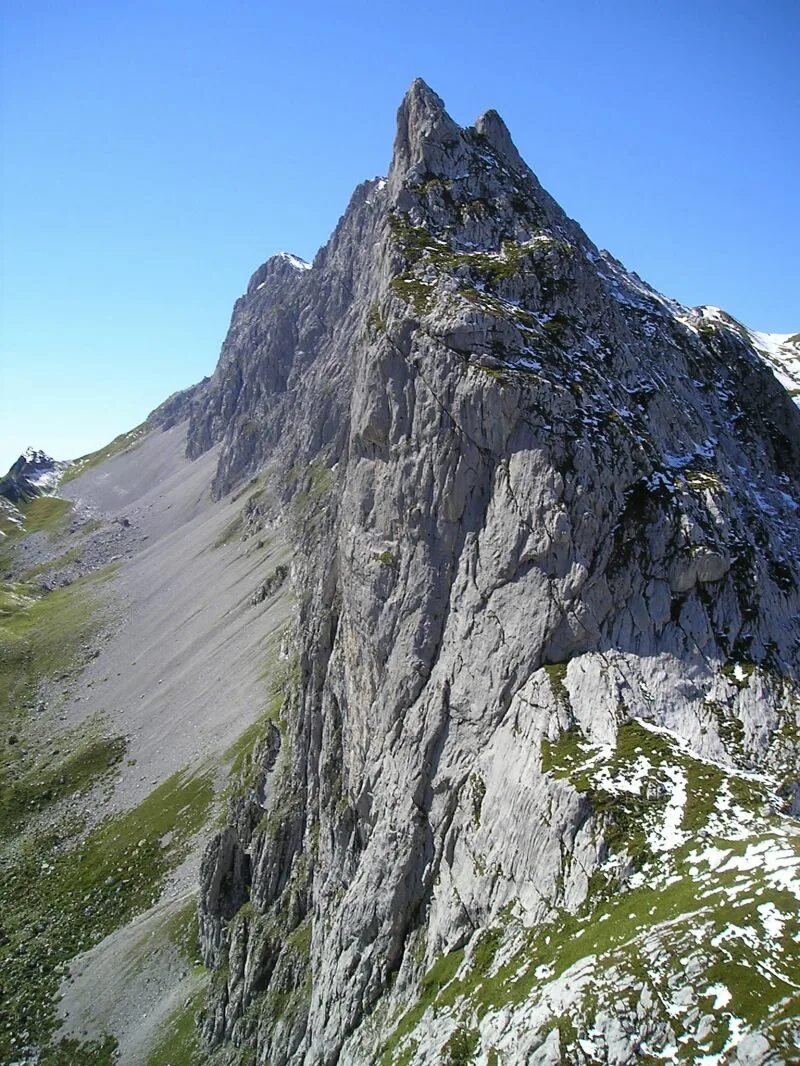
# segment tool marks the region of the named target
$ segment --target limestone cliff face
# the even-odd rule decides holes
[[[214,487],[219,494],[267,464],[273,473],[268,519],[285,522],[293,535],[299,612],[280,723],[255,758],[258,780],[210,847],[204,864],[200,930],[207,963],[217,969],[204,1029],[220,1060],[236,1062],[244,1046],[271,1064],[393,1061],[448,1062],[594,1061],[564,1029],[526,1013],[534,999],[482,1009],[465,975],[489,933],[517,937],[592,906],[601,878],[605,900],[641,887],[641,870],[661,854],[657,826],[645,851],[634,846],[627,800],[609,804],[611,770],[602,786],[591,776],[604,762],[616,765],[631,727],[682,754],[674,772],[642,749],[638,817],[670,819],[681,774],[703,765],[736,782],[764,775],[774,817],[786,819],[797,791],[800,413],[740,330],[663,298],[595,245],[538,184],[494,111],[462,130],[423,82],[415,82],[401,107],[390,175],[359,187],[329,243],[308,268],[285,256],[261,267],[236,305],[217,371],[192,399],[190,453],[224,442]],[[621,1038],[595,1005],[592,1023],[609,1061],[633,1062],[645,1040],[662,1049],[676,1038],[669,1012],[641,1009]],[[444,1013],[423,1011],[442,990],[448,959],[462,968]],[[568,737],[599,758],[585,771],[556,758]],[[768,1049],[781,1040],[762,1026]]]

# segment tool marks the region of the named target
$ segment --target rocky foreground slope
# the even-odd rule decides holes
[[[198,522],[181,574],[186,594],[201,559],[210,582],[244,571],[253,590],[228,609],[245,636],[249,609],[279,606],[254,649],[271,697],[264,713],[217,774],[230,774],[222,820],[205,852],[200,877],[198,948],[202,961],[160,1037],[106,1013],[127,1061],[180,1062],[305,1064],[788,1062],[800,1042],[800,854],[798,765],[800,608],[800,412],[765,361],[769,346],[716,308],[684,308],[657,293],[593,243],[541,187],[493,111],[463,130],[421,81],[402,102],[390,174],[359,186],[328,244],[310,265],[284,254],[263,264],[238,302],[215,374],[155,411],[140,448],[156,461],[160,441],[187,441],[181,476],[201,465],[217,503],[186,492],[177,518],[151,495],[156,542],[122,565],[178,566],[182,521]],[[73,496],[84,503],[134,476],[108,466],[77,474]],[[178,661],[145,639],[147,611],[162,619],[169,597],[140,608],[143,655],[158,655],[165,684]],[[169,724],[173,704],[147,691],[153,712],[137,716],[144,753],[152,720]],[[226,677],[225,611],[213,626],[215,677]],[[93,950],[112,958],[133,903]],[[200,616],[186,595],[169,618],[174,631]],[[219,683],[210,699],[196,686],[197,721],[225,696]],[[82,986],[93,993],[105,968],[93,955]],[[201,634],[183,649],[200,669]],[[138,908],[170,902],[161,885]],[[785,370],[793,340],[777,345]],[[118,690],[132,706],[137,681]],[[231,703],[257,691],[252,677]]]

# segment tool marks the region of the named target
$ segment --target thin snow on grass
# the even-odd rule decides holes
[[[672,783],[672,792],[667,804],[663,821],[650,836],[648,842],[654,852],[666,852],[673,851],[687,841],[687,835],[681,828],[687,797],[687,777],[685,771],[677,766],[665,766],[662,771]]]
[[[653,768],[648,758],[643,755],[639,755],[631,770],[631,777],[626,777],[620,773],[612,776],[605,766],[596,774],[594,779],[596,787],[604,789],[610,792],[624,792],[641,796],[642,788]]]

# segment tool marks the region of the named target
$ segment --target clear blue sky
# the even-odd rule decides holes
[[[357,182],[387,170],[397,107],[411,79],[420,75],[443,97],[453,117],[464,125],[492,106],[504,116],[519,148],[542,182],[595,240],[660,289],[688,304],[717,303],[759,330],[786,332],[800,330],[800,2],[796,0],[625,0],[402,3],[298,3],[123,0],[52,2],[4,0],[2,10],[2,347],[0,351],[0,473],[28,443],[73,458],[139,422],[166,395],[212,372],[234,301],[259,263],[282,248],[310,258],[327,238]]]

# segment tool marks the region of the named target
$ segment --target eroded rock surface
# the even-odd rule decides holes
[[[494,111],[462,130],[424,83],[414,82],[401,108],[389,177],[361,184],[334,233],[309,269],[284,255],[262,265],[236,306],[218,368],[190,403],[189,454],[223,445],[213,488],[220,494],[270,461],[275,493],[249,520],[286,523],[294,545],[293,577],[301,600],[292,685],[250,798],[238,799],[206,859],[201,912],[205,959],[217,969],[204,1029],[220,1060],[235,1062],[244,1046],[269,1063],[465,1062],[633,1061],[644,1049],[664,1055],[681,1034],[647,978],[632,978],[619,958],[611,987],[632,992],[630,1011],[596,1003],[582,1031],[564,1026],[568,986],[526,937],[556,919],[642,889],[641,870],[688,870],[692,833],[712,830],[693,822],[685,785],[713,766],[716,798],[755,781],[797,860],[788,807],[797,787],[800,413],[738,325],[665,299],[595,245],[540,186]],[[717,1040],[748,1063],[781,1054],[793,1032],[781,1013],[740,1018],[724,1032],[698,1008],[691,1033],[699,1054]],[[543,967],[529,999],[493,1004],[485,987],[502,968],[504,954]],[[592,752],[633,774],[596,779]],[[670,951],[654,920],[653,974]],[[454,990],[443,1011],[424,1012],[445,987]],[[696,973],[717,976],[710,946]],[[686,1012],[698,1005],[699,985],[689,987]],[[564,762],[564,737],[579,745]]]

